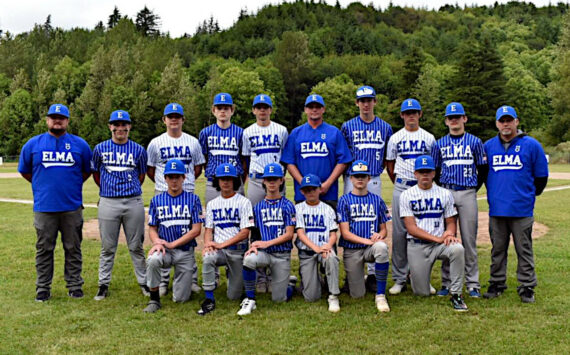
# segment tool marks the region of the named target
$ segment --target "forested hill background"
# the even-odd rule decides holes
[[[388,121],[396,129],[403,126],[398,113],[400,101],[408,97],[418,97],[424,108],[424,127],[439,137],[446,131],[442,118],[446,104],[451,101],[463,102],[469,117],[468,130],[484,139],[496,134],[494,115],[499,105],[510,104],[518,110],[521,127],[547,145],[553,146],[570,139],[570,20],[567,3],[538,8],[532,4],[513,2],[501,5],[462,8],[448,4],[436,11],[391,6],[384,10],[356,3],[344,8],[309,1],[266,6],[254,14],[242,11],[231,28],[221,31],[213,17],[195,29],[188,28],[189,34],[177,39],[160,32],[160,16],[144,7],[133,20],[122,16],[119,8],[91,29],[62,30],[51,24],[50,17],[27,32],[16,36],[3,31],[0,40],[0,155],[17,155],[27,138],[45,131],[44,116],[50,104],[56,102],[69,104],[71,111],[70,131],[86,139],[93,146],[110,136],[106,123],[111,112],[117,109],[129,110],[134,122],[131,138],[144,145],[164,130],[161,120],[163,107],[172,100],[183,104],[186,114],[185,130],[194,135],[214,120],[210,110],[213,94],[222,91],[231,93],[238,108],[232,122],[244,127],[255,121],[250,108],[252,99],[258,93],[268,93],[275,99],[274,119],[292,129],[301,121],[304,98],[312,91],[323,95],[327,104],[326,120],[338,126],[358,112],[353,100],[355,89],[362,84],[374,85],[378,93],[377,115]]]

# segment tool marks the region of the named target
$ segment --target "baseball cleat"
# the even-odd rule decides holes
[[[215,309],[215,301],[207,298],[202,302],[201,307],[197,312],[197,314],[203,316],[211,312]]]
[[[48,301],[51,297],[51,295],[50,291],[40,291],[38,292],[37,292],[35,300],[37,302],[44,302]]]
[[[392,295],[396,295],[406,290],[406,284],[396,283],[389,289],[389,293]]]
[[[462,295],[452,294],[450,300],[455,311],[460,312],[464,312],[468,311],[468,308],[464,301]]]
[[[435,294],[440,297],[448,296],[449,294],[449,290],[446,286],[442,286],[440,290]]]
[[[377,294],[375,297],[375,304],[378,311],[383,312],[390,312],[390,308],[387,301],[386,296],[383,294]]]
[[[488,288],[487,292],[483,294],[483,297],[487,299],[495,298],[501,295],[506,287],[502,287],[497,284],[493,283],[491,283]]]
[[[106,285],[100,285],[98,291],[96,295],[94,298],[94,300],[99,301],[105,299],[107,296],[108,298],[108,286]]]
[[[246,298],[241,302],[241,306],[240,310],[237,313],[237,315],[242,316],[251,314],[252,311],[256,309],[256,303],[255,299],[252,299]]]
[[[191,288],[192,293],[197,293],[201,292],[202,289],[201,288],[198,284],[194,283],[192,283]]]
[[[84,297],[84,294],[82,290],[81,289],[77,289],[75,290],[71,290],[68,292],[68,296],[74,299],[80,299]]]
[[[147,285],[140,285],[141,291],[143,295],[143,296],[148,297],[150,297],[150,291]]]
[[[159,293],[160,297],[162,297],[168,294],[168,287],[166,286],[160,286],[159,289]]]
[[[143,312],[148,313],[154,313],[160,309],[161,308],[161,304],[159,301],[151,300],[150,300],[146,308],[144,308]]]
[[[430,294],[432,295],[436,294],[436,290],[430,283]]]
[[[339,300],[337,296],[333,295],[329,295],[328,300],[329,307],[328,308],[329,312],[331,312],[336,313],[340,311]]]
[[[523,287],[519,289],[519,295],[523,303],[535,303],[534,290],[530,287]]]
[[[470,288],[468,289],[469,293],[469,297],[474,298],[480,298],[481,296],[480,290],[477,288]]]

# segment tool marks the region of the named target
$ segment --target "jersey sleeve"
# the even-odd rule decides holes
[[[240,229],[243,229],[253,227],[254,225],[253,211],[252,208],[251,203],[249,200],[244,198],[242,205],[240,208],[241,209],[240,214]]]
[[[195,195],[193,196],[193,200],[192,213],[191,211],[193,224],[196,223],[204,223],[204,217],[202,205],[199,197]]]
[[[485,157],[485,153],[483,145],[481,139],[477,138],[475,143],[474,146],[474,151],[473,153],[474,157],[475,165],[479,166],[481,165],[485,165],[486,160]]]
[[[192,149],[191,152],[193,161],[195,162],[194,165],[197,166],[205,164],[205,157],[204,157],[200,143],[196,141],[193,141],[197,143],[192,145]]]
[[[283,147],[286,145],[289,137],[289,134],[286,128],[283,129],[282,137]]]
[[[284,148],[283,153],[281,159],[282,162],[288,164],[296,164],[296,153],[295,140],[297,133],[295,129],[288,138]]]
[[[396,160],[397,152],[396,146],[395,137],[393,134],[388,141],[386,156],[386,160]]]
[[[439,141],[435,143],[431,150],[431,152],[430,154],[432,158],[434,161],[435,167],[437,168],[441,167],[442,162],[440,149],[439,148]]]
[[[548,165],[544,151],[542,147],[539,142],[533,139],[535,147],[533,153],[534,153],[533,176],[536,177],[548,177],[549,173],[548,172]]]
[[[457,211],[455,207],[455,204],[453,196],[449,191],[442,189],[442,190],[447,192],[447,195],[445,200],[444,211],[444,218],[448,218],[457,215]]]
[[[155,198],[156,197],[153,197],[150,203],[148,215],[149,215],[148,221],[148,225],[151,226],[157,226],[158,224],[157,213],[155,203],[156,205]]]
[[[81,164],[82,172],[84,173],[88,173],[90,174],[92,172],[91,165],[92,152],[91,149],[85,140],[81,139],[80,138],[82,147],[81,156]]]
[[[248,133],[245,129],[242,136],[242,155],[245,156],[249,156],[251,155],[251,151]]]
[[[382,199],[380,197],[379,204],[379,211],[377,211],[379,225],[382,224],[386,223],[392,219],[390,215],[389,209]]]
[[[401,194],[399,202],[400,213],[400,217],[407,217],[414,216],[413,212],[410,207],[409,204],[409,200],[408,195],[406,192],[410,190],[408,190]]]
[[[328,225],[330,232],[338,230],[338,226],[336,213],[334,212],[333,208],[328,205],[325,206],[329,207],[326,210],[326,214],[329,226]],[[323,203],[324,205],[324,202],[320,202]]]
[[[302,217],[302,212],[300,206],[300,204],[299,204],[295,206],[295,212],[297,221],[296,222],[296,229],[304,229],[305,227],[304,219]]]
[[[148,160],[148,155],[145,149],[141,146],[140,148],[140,152],[139,159],[137,163],[137,170],[139,175],[143,175],[147,172]]]
[[[206,210],[205,227],[208,228],[214,228],[213,219],[213,211],[212,204],[210,203],[207,204]]]
[[[286,201],[288,202],[284,205],[283,212],[284,225],[287,226],[296,226],[296,211],[294,206],[290,201]]]
[[[350,222],[350,206],[348,202],[347,203],[347,199],[342,196],[339,201],[337,207],[338,223]]]
[[[208,155],[207,134],[206,129],[208,128],[205,128],[201,130],[199,136],[199,141],[203,155],[206,156]]]
[[[336,140],[335,144],[336,148],[336,164],[346,164],[350,163],[353,159],[352,155],[348,146],[347,142],[339,129],[336,135]]]
[[[32,144],[33,146],[32,140],[29,140],[23,147],[20,154],[18,168],[18,172],[22,173],[23,174],[27,174],[32,173],[33,169],[32,159],[33,159],[31,151],[32,149]]]
[[[158,162],[158,153],[156,145],[155,140],[152,140],[149,144],[148,148],[147,149],[147,155],[148,159],[147,162],[148,166],[155,167],[157,166]]]
[[[428,152],[429,152],[430,154],[433,149],[436,142],[435,138],[432,133],[428,133],[428,137],[426,140]]]
[[[347,122],[344,122],[341,127],[341,133],[343,137],[347,143],[348,147],[351,152],[353,148],[352,143],[349,134],[350,134],[348,129],[347,126]]]

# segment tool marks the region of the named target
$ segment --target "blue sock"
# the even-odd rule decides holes
[[[287,288],[287,301],[290,301],[292,298],[294,290],[294,287],[290,285]]]
[[[247,267],[244,267],[242,272],[244,281],[244,285],[245,289],[246,297],[250,299],[255,299],[255,289],[256,275],[256,271]]]
[[[385,294],[386,288],[387,278],[389,265],[389,261],[384,263],[375,263],[375,273],[377,286],[377,290],[376,294]]]
[[[214,300],[214,295],[213,291],[205,291],[205,297],[208,299]]]

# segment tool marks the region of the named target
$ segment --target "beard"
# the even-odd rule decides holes
[[[63,129],[60,129],[50,128],[49,131],[50,132],[57,136],[62,135],[67,130]]]

